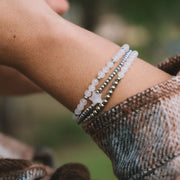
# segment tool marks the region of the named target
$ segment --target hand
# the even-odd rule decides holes
[[[27,16],[29,13],[29,18],[31,18],[30,15],[31,15],[30,10],[29,12],[30,8],[33,4],[38,4],[37,8],[33,6],[36,11],[36,13],[42,13],[39,17],[36,15],[37,18],[40,18],[43,16],[43,12],[40,12],[41,6],[44,7],[44,13],[46,13],[50,12],[49,8],[46,5],[46,3],[36,1],[32,2],[29,0],[27,0],[26,4],[21,4],[24,2],[22,1],[17,1],[13,2],[9,1],[1,1],[0,3],[1,15],[0,20],[1,24],[0,29],[1,33],[6,33],[0,36],[2,40],[3,37],[4,41],[1,40],[0,52],[0,64],[13,65],[11,66],[15,65],[18,60],[14,54],[19,49],[18,45],[14,45],[18,42],[21,38],[24,33],[20,31],[26,30],[25,29],[23,23],[28,23],[20,17],[22,13]],[[1,89],[0,94],[3,95],[15,95],[39,92],[42,90],[34,84],[29,80],[23,76],[23,75],[16,71],[11,68],[0,66],[0,73],[1,75],[0,82],[3,88]],[[69,8],[69,4],[67,0],[43,0],[47,2],[50,7],[60,15],[64,14],[68,9]],[[15,81],[20,86],[14,86]],[[36,18],[35,17],[32,13],[32,19]],[[14,22],[19,21],[19,24]],[[19,30],[19,31],[16,30],[17,26]],[[18,31],[19,32],[19,36],[17,36]],[[19,9],[21,9],[21,12],[19,12]],[[10,43],[8,45],[8,42],[12,42]],[[10,48],[12,50],[9,52]],[[16,6],[13,5],[16,4]],[[5,11],[8,10],[8,12]],[[15,46],[11,47],[13,45]]]
[[[46,0],[46,1],[52,9],[60,15],[62,15],[69,9],[69,5],[68,0]]]
[[[0,64],[15,66],[17,61],[23,61],[26,55],[34,51],[38,50],[39,43],[43,37],[47,35],[52,28],[51,23],[53,20],[58,18],[57,14],[52,10],[44,0],[0,0],[0,39],[1,37],[0,46]]]
[[[43,91],[36,85],[26,77],[22,74],[16,70],[12,68],[5,66],[0,65],[0,84],[1,86],[0,91],[0,95],[3,96],[13,96],[25,95],[33,93],[39,93]]]

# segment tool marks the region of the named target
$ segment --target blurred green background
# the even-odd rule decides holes
[[[176,54],[180,52],[180,13],[179,9],[180,5],[180,0],[175,0],[171,1],[167,0],[152,0],[150,1],[138,0],[72,0],[70,2],[71,6],[70,10],[64,17],[69,20],[106,38],[111,40],[121,45],[124,43],[129,43],[133,49],[137,49],[140,53],[141,58],[153,64],[156,64],[168,57]],[[0,100],[0,131],[10,135],[28,144],[39,147],[40,146],[45,146],[50,148],[54,151],[56,158],[56,165],[59,166],[65,163],[72,162],[80,162],[86,165],[89,169],[93,180],[114,180],[116,179],[113,174],[111,163],[104,153],[94,144],[90,137],[84,133],[80,126],[77,126],[71,119],[71,113],[67,110],[55,100],[45,93],[40,95],[33,95],[25,97],[9,98],[3,96]]]

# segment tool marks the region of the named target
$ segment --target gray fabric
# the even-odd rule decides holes
[[[168,180],[174,180],[180,173],[180,94],[180,75],[177,75],[168,80],[131,97],[114,107],[91,120],[83,124],[83,128],[94,140],[98,145],[107,155],[111,159],[115,175],[121,180],[137,179]],[[160,64],[158,67],[166,70],[172,74],[178,72],[177,69],[180,70],[180,56],[178,55],[173,58],[171,58],[165,62]]]

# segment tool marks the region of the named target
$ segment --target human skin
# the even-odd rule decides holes
[[[52,9],[60,15],[62,15],[67,12],[67,11],[69,8],[69,4],[68,0],[45,0]]]
[[[0,20],[1,24],[0,28],[1,40],[0,45],[1,49],[0,54],[1,58],[0,63],[9,66],[14,67],[28,77],[39,86],[49,93],[69,109],[73,111],[81,98],[83,97],[83,93],[88,86],[92,79],[96,77],[97,72],[109,61],[118,50],[119,46],[105,39],[94,34],[71,23],[60,17],[50,9],[48,5],[42,0],[34,0],[30,1],[14,0],[13,2],[9,0],[4,0],[0,2]],[[121,81],[106,108],[107,109],[113,106],[131,96],[170,78],[171,76],[147,63],[139,59],[136,59],[132,66],[122,81]]]
[[[33,93],[42,92],[41,88],[40,88],[36,85],[30,80],[25,76],[19,72],[15,69],[10,67],[2,66],[1,64],[0,69],[0,84],[1,86],[0,91],[0,95],[3,96],[12,96],[25,95]]]
[[[40,88],[30,80],[21,73],[16,70],[16,69],[5,66],[0,65],[0,85],[1,83],[0,94],[2,96],[10,96],[25,95],[33,93],[42,92],[42,89]],[[63,15],[69,8],[69,4],[67,0],[45,0],[50,7],[57,13],[60,15]],[[16,38],[16,36],[13,37]]]
[[[65,20],[52,11],[43,0],[33,0],[29,1],[17,0],[0,0],[0,34],[1,38],[0,45],[0,64],[3,65],[15,68],[29,78],[35,83],[54,97],[60,102],[66,106],[69,110],[73,111],[90,83],[96,76],[97,72],[109,61],[118,50],[119,46],[86,30],[79,27]],[[137,58],[123,80],[119,84],[116,89],[114,94],[107,105],[105,110],[133,95],[157,84],[171,78],[170,75],[158,69],[142,60]]]

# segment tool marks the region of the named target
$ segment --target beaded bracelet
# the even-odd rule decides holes
[[[102,104],[101,94],[100,93],[114,77],[119,71],[124,64],[127,59],[131,53],[132,51],[133,50],[129,50],[124,57],[120,63],[116,68],[106,80],[100,87],[98,90],[94,91],[92,97],[90,99],[93,103],[82,113],[81,114],[78,119],[78,123],[79,123],[86,117],[89,112],[93,110],[94,107],[97,103]],[[96,101],[96,103],[93,102]]]
[[[94,91],[96,86],[99,84],[99,80],[105,77],[105,74],[109,72],[109,71],[120,58],[122,58],[122,57],[129,49],[129,45],[126,44],[122,46],[122,47],[113,58],[112,60],[108,62],[106,66],[100,71],[99,70],[98,77],[95,79],[93,79],[91,84],[88,89],[88,90],[85,91],[84,95],[85,95],[80,101],[80,102],[75,110],[72,119],[73,117],[73,120],[77,122],[78,120],[78,118],[86,105],[87,105],[87,100],[90,96],[91,99],[91,95],[93,91]]]
[[[116,87],[119,83],[119,82],[124,76],[128,69],[136,58],[137,58],[138,54],[138,52],[137,51],[133,51],[130,55],[127,55],[130,57],[128,57],[126,62],[119,73],[118,74],[112,85],[102,101],[102,103],[101,103],[96,107],[95,108],[91,114],[85,117],[81,118],[81,119],[78,123],[79,125],[82,121],[84,122],[89,120],[97,115],[104,107],[108,102],[108,101],[112,95]]]

